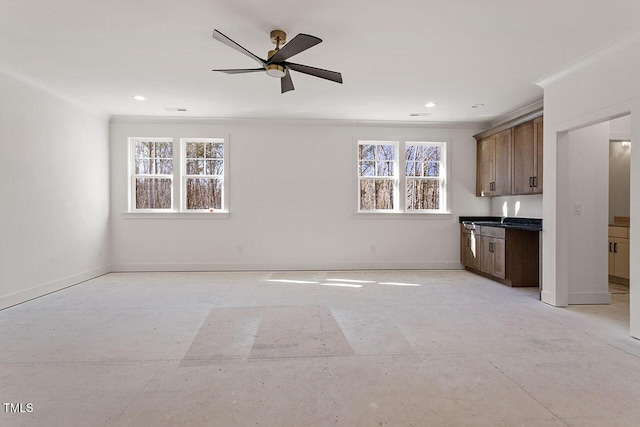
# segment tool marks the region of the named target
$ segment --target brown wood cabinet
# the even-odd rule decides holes
[[[513,287],[524,287],[539,286],[539,232],[511,228],[507,229],[488,226],[476,226],[474,230],[470,230],[461,225],[461,262],[467,270],[471,271]]]
[[[477,152],[477,173],[476,196],[491,196],[508,195],[511,191],[511,170],[512,142],[513,134],[512,129],[508,129],[482,139],[478,141]]]
[[[504,129],[508,124],[494,130],[498,132],[487,131],[474,136],[478,140],[477,148],[477,171],[476,196],[524,195],[542,193],[543,177],[543,117],[539,117],[522,122],[527,118],[514,121],[514,126]]]
[[[480,243],[479,239],[476,235],[475,230],[467,229],[463,225],[461,236],[461,261],[463,265],[478,269],[480,268]]]
[[[512,171],[511,194],[515,195],[532,194],[537,194],[542,192],[542,118],[537,118],[514,127],[513,132]]]
[[[609,237],[608,241],[609,255],[609,276],[612,276],[613,281],[619,281],[614,278],[629,280],[630,260],[630,249],[629,228],[627,227],[609,226]]]
[[[506,269],[505,239],[485,236],[480,236],[481,254],[481,266],[480,270],[483,272],[501,279],[505,279]]]
[[[543,127],[543,117],[539,117],[534,120],[534,139],[536,143],[536,159],[535,170],[536,174],[534,176],[536,179],[533,193],[540,194],[543,192],[543,142],[544,138]]]

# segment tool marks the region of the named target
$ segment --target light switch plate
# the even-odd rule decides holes
[[[582,204],[580,203],[574,203],[574,215],[581,215],[582,211]]]

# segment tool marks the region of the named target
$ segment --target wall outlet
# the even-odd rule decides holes
[[[582,211],[582,204],[580,203],[574,203],[574,215],[581,215]]]

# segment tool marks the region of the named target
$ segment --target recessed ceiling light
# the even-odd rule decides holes
[[[436,106],[437,104],[433,102],[429,102],[425,104],[425,107],[430,108],[432,108]]]
[[[419,113],[410,113],[409,117],[425,117],[430,115],[432,113],[421,112]]]
[[[141,95],[137,95],[133,97],[134,99],[138,101],[143,101],[147,99],[143,96]]]
[[[186,108],[172,107],[165,107],[165,110],[168,112],[186,112],[187,110]]]
[[[486,105],[479,103],[481,104],[476,104],[472,105],[472,108],[482,108]]]

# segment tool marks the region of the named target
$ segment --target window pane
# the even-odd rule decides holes
[[[186,170],[186,174],[189,175],[198,175],[205,174],[205,171],[204,166],[205,168],[204,160],[188,160],[186,163],[187,167]]]
[[[222,209],[222,183],[220,179],[197,178],[187,179],[186,187],[187,209]]]
[[[394,162],[393,162],[383,161],[385,162],[381,162],[377,163],[378,168],[376,176],[393,176],[394,174]]]
[[[170,142],[157,142],[155,143],[156,147],[156,157],[161,158],[172,158],[173,156],[173,144]]]
[[[188,142],[186,144],[186,157],[189,158],[200,158],[204,157],[203,148],[203,144],[200,143]]]
[[[393,200],[394,180],[375,180],[375,193],[376,191],[375,204],[376,204],[375,209],[393,209]]]
[[[407,161],[406,166],[406,176],[420,176],[421,171],[420,170],[420,163],[415,162],[411,161]]]
[[[142,142],[138,141],[134,143],[134,155],[136,159],[141,158],[149,158],[151,155],[151,148],[153,143],[149,142]]]
[[[440,209],[439,200],[440,181],[435,179],[412,179],[407,181],[406,205],[408,210],[413,210],[417,209],[424,210],[436,210]]]
[[[375,145],[359,145],[359,160],[375,160]]]
[[[156,173],[159,174],[165,174],[169,175],[173,173],[173,160],[171,159],[159,159],[161,160],[156,160]]]
[[[375,180],[371,179],[364,179],[360,181],[360,210],[371,210],[375,209]]]
[[[223,173],[223,160],[207,160],[206,163],[206,174],[211,175],[222,175]]]
[[[207,150],[206,154],[207,158],[223,158],[224,156],[224,148],[223,143],[208,143],[207,146]]]
[[[136,178],[136,209],[171,209],[171,195],[172,183],[171,179],[161,178]]]
[[[440,161],[441,159],[441,153],[440,146],[428,146],[424,147],[426,148],[424,160],[431,161]]]
[[[375,162],[373,161],[362,161],[361,163],[360,161],[360,166],[359,170],[360,176],[375,176]]]
[[[440,175],[440,162],[435,161],[431,161],[429,162],[425,162],[424,165],[424,176],[433,177],[439,177]]]
[[[135,163],[135,174],[150,174],[151,172],[151,165],[152,161],[150,160],[136,160]]]
[[[417,147],[414,145],[406,145],[405,156],[405,160],[410,161],[411,161],[415,160],[416,152]]]
[[[376,161],[386,161],[395,160],[395,145],[376,145]]]
[[[407,180],[406,187],[406,210],[413,210],[417,209],[416,204],[417,206],[416,189],[417,180],[413,179]]]

